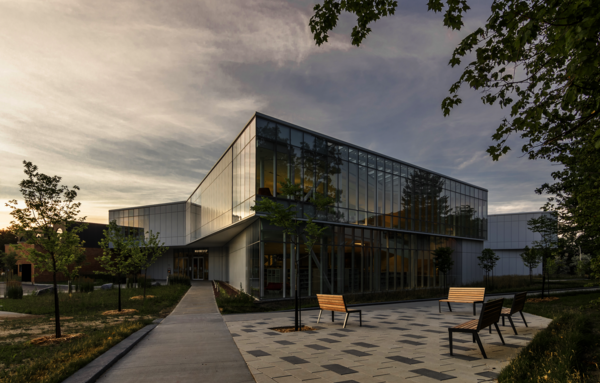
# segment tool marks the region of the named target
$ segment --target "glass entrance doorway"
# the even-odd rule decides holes
[[[202,257],[193,257],[192,266],[192,279],[195,280],[204,280],[204,258]]]

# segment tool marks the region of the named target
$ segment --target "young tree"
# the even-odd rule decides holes
[[[71,294],[72,292],[72,287],[74,280],[79,276],[79,271],[83,265],[86,260],[86,256],[85,251],[80,252],[71,265],[63,270],[63,274],[67,277],[68,283],[68,293]],[[83,246],[84,241],[82,241]]]
[[[488,282],[490,272],[492,272],[492,279],[493,277],[493,271],[500,257],[496,256],[495,252],[491,249],[487,248],[483,250],[481,256],[478,256],[479,264],[480,267],[483,268],[486,273],[486,288],[487,286],[487,280]],[[493,286],[493,279],[492,284]]]
[[[80,203],[73,202],[77,196],[78,185],[70,189],[66,185],[59,186],[62,177],[50,176],[38,172],[38,167],[24,160],[26,179],[20,183],[20,188],[25,204],[25,208],[19,208],[17,200],[12,200],[6,205],[12,209],[11,215],[15,219],[11,223],[16,236],[25,238],[27,244],[32,245],[31,249],[19,244],[13,246],[29,261],[34,264],[37,270],[52,272],[53,278],[55,313],[55,338],[61,338],[60,315],[57,282],[57,273],[62,272],[79,257],[84,250],[78,234],[85,229],[87,225],[83,224],[85,217],[77,219],[79,213]],[[76,220],[81,223],[75,225]]]
[[[542,299],[544,296],[545,287],[547,279],[548,287],[548,293],[550,290],[550,283],[548,275],[548,261],[554,254],[557,250],[559,241],[558,234],[558,221],[555,213],[548,214],[544,214],[537,218],[532,218],[527,223],[530,231],[541,234],[541,239],[533,242],[532,244],[534,249],[539,253],[542,261]]]
[[[118,311],[122,311],[121,298],[121,277],[134,270],[135,266],[132,262],[132,258],[139,239],[134,231],[124,227],[118,226],[116,220],[112,220],[109,224],[107,228],[103,231],[104,237],[99,243],[103,251],[103,255],[99,258],[99,262],[106,272],[117,279],[118,291]]]
[[[530,286],[532,282],[532,270],[538,266],[541,262],[541,258],[539,254],[536,249],[530,248],[526,246],[523,253],[520,254],[520,258],[521,257],[525,266],[529,268],[530,282]]]
[[[138,240],[134,242],[134,246],[132,250],[131,263],[134,270],[144,270],[145,282],[147,281],[147,269],[161,256],[170,248],[164,247],[164,243],[159,240],[159,231],[155,235],[150,231],[146,233],[146,237]],[[143,298],[145,303],[146,291],[146,287],[147,283],[144,283]]]
[[[308,203],[314,207],[314,214],[305,213],[305,221],[297,219],[298,213],[297,205],[291,204],[286,207],[270,198],[264,198],[257,200],[255,205],[251,209],[261,214],[264,214],[266,219],[273,225],[281,228],[288,242],[292,244],[295,262],[295,331],[301,330],[301,307],[299,307],[299,268],[301,259],[307,257],[314,255],[313,250],[314,245],[320,240],[327,227],[314,222],[315,217],[324,212],[328,213],[334,200],[332,197],[325,196],[313,190]],[[288,179],[280,184],[280,188],[278,188],[278,194],[290,197],[292,200],[299,201],[304,197],[304,193],[301,187]],[[297,251],[301,243],[305,245],[306,253],[304,256],[300,256]]]
[[[11,249],[8,253],[0,252],[0,264],[2,264],[2,267],[5,271],[5,275],[7,283],[10,275],[11,277],[15,267],[17,263],[18,257],[17,253]]]
[[[454,260],[452,259],[452,255],[454,250],[449,247],[438,247],[433,253],[435,266],[439,269],[438,270],[444,274],[444,288],[448,287],[447,286],[447,273],[450,271],[454,264]]]

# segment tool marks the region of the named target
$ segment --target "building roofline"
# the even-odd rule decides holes
[[[109,212],[110,212],[133,209],[146,208],[161,206],[177,204],[185,203],[188,201],[179,201],[175,202],[172,202],[156,204],[148,205],[135,206],[109,210]]]
[[[541,211],[535,211],[531,212],[531,211],[529,212],[524,212],[506,213],[492,214],[488,214],[488,218],[492,216],[513,215],[532,214],[546,213],[550,213],[551,212]]]

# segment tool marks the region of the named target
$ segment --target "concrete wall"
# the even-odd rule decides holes
[[[461,243],[462,273],[461,271],[462,277],[461,284],[466,284],[483,280],[483,270],[478,265],[478,261],[477,257],[481,255],[483,248],[483,242],[479,241],[473,241],[461,239]]]
[[[167,270],[170,269],[173,273],[173,253],[170,248],[168,251],[159,258],[158,258],[156,262],[148,268],[148,276],[154,279],[167,280]]]
[[[241,284],[244,290],[247,291],[247,249],[246,240],[247,230],[244,230],[230,241],[228,245],[229,253],[229,273],[228,280],[231,285],[239,289]]]
[[[501,214],[489,215],[488,220],[488,241],[484,241],[484,248],[489,248],[493,250],[500,259],[494,271],[494,275],[529,275],[529,270],[523,263],[520,255],[524,250],[525,246],[532,246],[533,241],[541,240],[541,234],[532,232],[528,228],[527,221],[533,218],[537,218],[546,213],[542,212],[527,212],[523,213]],[[534,275],[541,273],[541,265],[532,271]]]
[[[228,261],[229,256],[227,247],[220,247],[216,248],[209,248],[209,260],[208,264],[209,270],[209,280],[219,280],[228,282],[229,277],[228,266],[229,266]]]

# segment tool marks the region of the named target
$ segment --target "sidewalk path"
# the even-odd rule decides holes
[[[145,383],[158,382],[226,382],[230,383],[255,382],[251,374],[218,310],[214,297],[211,282],[195,282],[172,313],[129,353],[106,372],[97,382],[141,382]]]

